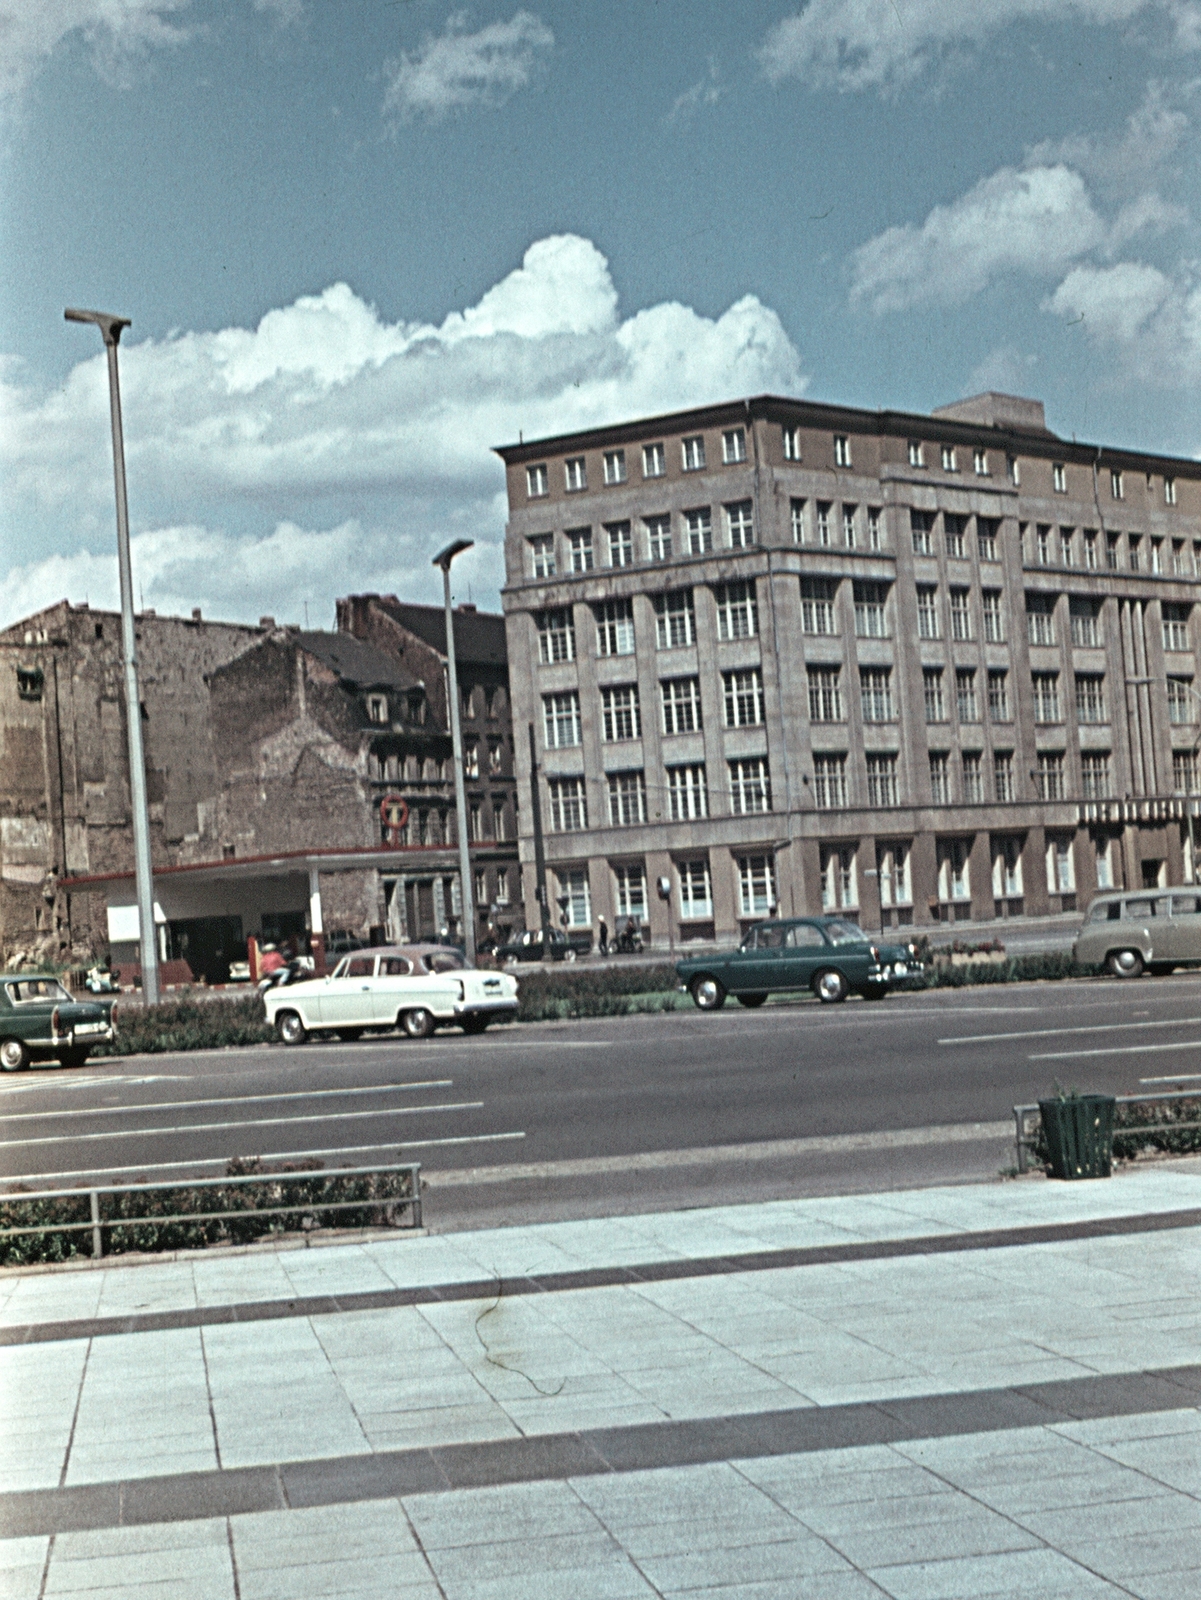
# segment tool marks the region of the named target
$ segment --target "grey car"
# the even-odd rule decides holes
[[[1192,887],[1153,891],[1129,891],[1100,894],[1090,904],[1081,931],[1073,947],[1073,958],[1080,963],[1104,966],[1116,977],[1138,977],[1143,971],[1166,972],[1177,966],[1201,963],[1201,890]]]

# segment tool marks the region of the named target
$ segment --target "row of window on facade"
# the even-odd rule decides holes
[[[667,445],[662,440],[642,445],[640,454],[642,478],[646,481],[666,477],[668,469]],[[693,472],[705,469],[708,464],[704,434],[684,436],[679,442],[679,464],[681,472]],[[620,486],[628,481],[627,452],[620,446],[601,452],[602,481],[605,486]],[[746,429],[738,425],[721,433],[721,458],[724,465],[743,464],[747,459]],[[587,461],[583,454],[566,458],[563,463],[564,489],[566,493],[579,493],[588,490]],[[545,462],[526,467],[528,498],[544,498],[550,491],[549,469]]]
[[[1027,565],[1052,566],[1098,570],[1145,572],[1157,575],[1191,578],[1201,575],[1201,540],[1170,539],[1132,532],[1106,531],[1103,544],[1095,529],[1023,523],[1019,529],[1023,559]]]
[[[488,720],[496,720],[504,710],[506,699],[504,687],[489,687],[482,689],[465,685],[461,690],[463,718],[472,720],[481,709]],[[396,704],[385,692],[373,691],[365,696],[365,706],[368,720],[375,725],[389,725]],[[423,692],[413,692],[408,696],[409,712],[406,720],[420,724],[425,722],[425,700]]]
[[[673,537],[671,514],[665,513],[641,517],[636,540],[634,524],[628,520],[603,524],[598,539],[591,527],[569,528],[563,533],[562,569],[574,575],[594,571],[601,563],[602,552],[610,568],[630,567],[640,560],[658,563],[669,561],[677,550]],[[707,505],[682,512],[678,552],[697,556],[714,550],[713,510]],[[721,509],[725,546],[732,549],[750,548],[755,542],[751,499],[727,503]],[[555,534],[548,532],[532,536],[528,541],[532,576],[547,580],[557,575],[560,567]]]
[[[369,775],[376,781],[440,783],[453,781],[453,758],[440,758],[410,753],[406,755],[397,753],[386,755],[372,753],[369,758]],[[489,740],[482,749],[477,741],[465,740],[463,749],[464,769],[466,777],[480,777],[485,771],[489,776],[503,775],[504,767],[503,743],[499,740]]]
[[[456,813],[452,808],[411,805],[406,822],[399,832],[381,823],[386,843],[403,846],[447,846],[457,843]],[[504,801],[495,800],[488,809],[482,800],[471,798],[467,806],[468,835],[471,842],[505,842],[513,837],[507,806]],[[491,832],[486,832],[486,817],[490,810]]]

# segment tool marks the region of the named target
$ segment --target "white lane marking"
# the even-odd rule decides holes
[[[135,1086],[162,1082],[187,1081],[196,1074],[170,1074],[139,1076],[118,1075],[107,1077],[92,1076],[84,1078],[57,1077],[48,1072],[39,1074],[45,1081],[33,1081],[12,1085],[5,1085],[0,1091],[0,1098],[14,1094],[56,1089],[71,1090],[118,1085]]]
[[[1201,1040],[1176,1042],[1160,1045],[1138,1045],[1079,1051],[1069,1051],[1035,1054],[1028,1057],[1030,1061],[1045,1060],[1078,1059],[1122,1054],[1143,1053],[1157,1053],[1183,1049],[1201,1049]]]
[[[271,1162],[304,1159],[319,1156],[357,1155],[383,1150],[408,1150],[482,1143],[492,1143],[524,1139],[527,1135],[523,1130],[483,1135],[459,1136],[402,1143],[373,1144],[332,1149],[324,1148],[287,1152],[270,1152],[259,1155],[258,1159]],[[92,1178],[129,1173],[143,1173],[155,1171],[188,1171],[197,1167],[227,1164],[230,1158],[224,1155],[219,1157],[203,1158],[182,1161],[105,1167],[100,1169],[75,1169],[2,1177],[0,1183],[7,1184],[35,1183],[70,1178]]]
[[[412,1107],[396,1107],[341,1113],[335,1112],[310,1116],[269,1118],[215,1123],[125,1129],[94,1133],[42,1136],[30,1139],[0,1141],[0,1148],[25,1148],[53,1143],[94,1141],[170,1135],[189,1134],[202,1131],[224,1131],[257,1127],[351,1120],[370,1117],[379,1119],[436,1112],[444,1112],[483,1108],[485,1102],[475,1101]]]
[[[328,1097],[345,1097],[354,1095],[381,1094],[453,1086],[453,1080],[427,1080],[415,1082],[306,1091],[293,1091],[219,1098],[204,1098],[166,1102],[60,1109],[41,1112],[16,1113],[0,1116],[0,1122],[5,1124],[23,1120],[45,1120],[62,1117],[80,1118],[91,1115],[123,1115],[162,1110],[172,1111],[185,1108],[242,1105],[258,1102],[301,1100],[318,1100]]]
[[[1169,1083],[1201,1080],[1201,1074],[1173,1074],[1169,1075],[1143,1078],[1138,1079],[1140,1084]]]
[[[935,1041],[940,1045],[994,1042],[1019,1039],[1095,1033],[1109,1033],[1131,1029],[1166,1028],[1201,1024],[1201,1017],[1195,1016],[1149,1022],[1136,1022],[1078,1026],[1007,1032],[975,1036],[961,1036],[942,1038]]]

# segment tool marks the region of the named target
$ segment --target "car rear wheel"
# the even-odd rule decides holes
[[[888,985],[881,983],[868,983],[863,990],[863,998],[868,1001],[876,1001],[883,1000],[888,994]]]
[[[701,974],[694,978],[690,986],[691,995],[698,1009],[708,1011],[720,1009],[726,1000],[726,990],[719,980],[711,975]]]
[[[1108,957],[1106,965],[1111,974],[1120,978],[1136,978],[1141,975],[1144,969],[1144,961],[1139,951],[1131,949],[1112,952]]]
[[[740,1004],[748,1008],[757,1008],[763,1005],[768,997],[766,993],[746,993],[736,996]]]
[[[284,1045],[295,1046],[303,1044],[307,1038],[308,1032],[298,1013],[289,1009],[277,1015],[276,1024],[278,1034]]]
[[[342,1028],[336,1030],[338,1038],[345,1042],[354,1042],[360,1039],[364,1030],[361,1028]]]
[[[23,1041],[16,1039],[5,1039],[0,1044],[0,1067],[5,1071],[16,1071],[27,1067],[30,1059],[29,1052]]]
[[[427,1008],[415,1008],[401,1014],[400,1024],[404,1032],[411,1038],[427,1038],[434,1032],[436,1024],[433,1014]]]
[[[461,1024],[462,1030],[465,1034],[476,1035],[483,1033],[488,1025],[489,1019],[485,1016],[471,1016],[463,1019]]]
[[[89,1047],[76,1046],[63,1049],[59,1054],[59,1060],[62,1067],[73,1069],[81,1067],[86,1063],[89,1055]]]
[[[834,969],[827,969],[817,973],[813,981],[813,989],[819,1000],[826,1004],[840,1003],[846,1000],[848,992],[848,985],[842,973]]]

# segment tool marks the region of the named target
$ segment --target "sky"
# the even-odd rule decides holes
[[[430,557],[452,537],[476,540],[455,566],[455,599],[497,607],[506,502],[497,444],[762,392],[917,413],[990,388],[1044,399],[1049,425],[1063,436],[1191,456],[1201,454],[1201,0],[797,0],[478,3],[467,10],[435,0],[0,0],[0,626],[61,599],[116,605],[115,523],[106,370],[98,331],[63,322],[64,307],[81,305],[129,317],[120,352],[136,602],[157,611],[330,627],[337,595],[376,590],[423,602],[441,599]]]

